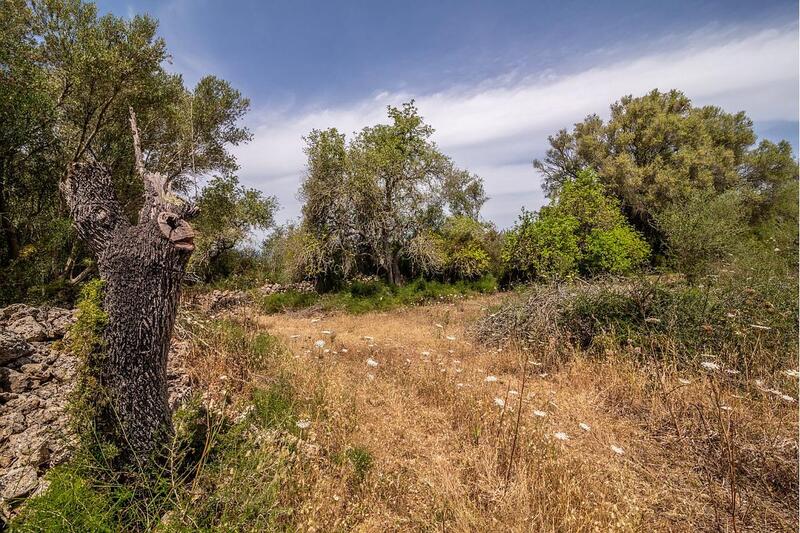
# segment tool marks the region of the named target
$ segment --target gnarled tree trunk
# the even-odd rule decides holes
[[[123,452],[123,461],[147,462],[173,430],[167,398],[166,362],[185,267],[193,249],[193,231],[185,220],[194,210],[171,193],[169,180],[159,174],[144,170],[134,114],[131,109],[131,124],[133,131],[137,169],[145,184],[145,202],[135,226],[127,220],[116,197],[108,170],[98,162],[73,163],[60,186],[79,236],[87,243],[96,257],[100,276],[105,281],[103,306],[110,319],[104,333],[107,353],[98,361],[95,376],[106,401],[99,405],[95,414],[98,429]]]

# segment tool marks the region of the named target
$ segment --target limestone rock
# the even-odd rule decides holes
[[[26,315],[14,320],[10,321],[8,325],[6,326],[8,330],[20,336],[26,341],[45,341],[48,337],[46,330],[33,316]]]
[[[38,478],[36,469],[29,465],[14,468],[7,473],[2,479],[2,492],[0,493],[4,499],[13,499],[22,497],[34,491],[38,485]]]
[[[34,351],[33,346],[15,332],[0,328],[0,365],[4,365],[21,357],[29,355]]]

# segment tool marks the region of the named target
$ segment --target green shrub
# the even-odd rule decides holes
[[[642,264],[649,257],[650,249],[646,242],[630,227],[625,225],[620,225],[608,230],[594,229],[587,235],[584,267],[588,272],[593,273],[625,274],[634,270]]]
[[[11,524],[10,532],[32,532],[80,531],[109,532],[119,531],[116,516],[119,503],[114,501],[112,496],[94,487],[91,479],[84,477],[79,470],[69,467],[56,467],[47,474],[48,488],[42,495],[31,498],[26,504],[22,512]]]
[[[578,173],[578,177],[564,183],[557,198],[548,206],[544,207],[537,213],[523,212],[517,225],[507,233],[502,254],[502,259],[508,276],[515,279],[565,280],[580,274],[591,275],[606,273],[620,274],[634,271],[646,261],[650,254],[649,247],[642,237],[628,224],[620,210],[618,201],[608,196],[592,171],[584,170]]]
[[[319,295],[313,292],[305,292],[291,290],[283,292],[265,295],[259,299],[259,307],[266,313],[275,313],[306,308],[314,304],[318,301]]]
[[[749,217],[740,191],[733,190],[722,194],[710,192],[694,192],[683,201],[672,204],[657,215],[656,224],[663,235],[667,246],[667,254],[672,266],[692,280],[710,271],[713,265],[731,254],[749,229],[747,223]]]
[[[506,268],[514,278],[555,280],[568,278],[577,274],[580,256],[580,250],[576,233],[579,227],[578,221],[572,216],[553,216],[524,212],[517,226],[507,234],[502,257]]]
[[[679,365],[693,365],[705,354],[711,354],[727,366],[743,372],[775,373],[796,365],[798,329],[797,271],[759,270],[736,263],[718,274],[704,278],[701,283],[692,284],[680,278],[661,279],[611,279],[563,286],[547,285],[534,287],[528,294],[505,305],[479,321],[475,329],[477,338],[486,344],[500,345],[513,341],[549,352],[551,339],[558,339],[554,356],[565,357],[573,353],[566,347],[576,346],[602,357],[609,350],[626,353],[638,358],[663,361]]]

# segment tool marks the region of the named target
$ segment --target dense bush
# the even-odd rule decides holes
[[[558,196],[552,204],[541,209],[539,213],[523,212],[516,227],[509,231],[504,244],[502,258],[507,271],[512,278],[553,280],[566,279],[580,274],[593,275],[604,273],[621,274],[633,271],[649,257],[650,249],[646,242],[627,222],[619,207],[619,203],[607,194],[591,170],[581,170],[575,179],[565,181]]]
[[[718,274],[704,277],[701,283],[689,284],[680,277],[627,279],[623,278],[600,279],[590,283],[534,286],[529,293],[479,321],[475,329],[477,337],[484,342],[495,345],[516,342],[542,349],[557,361],[572,354],[570,347],[579,347],[599,356],[621,352],[638,359],[648,358],[678,365],[697,364],[701,357],[713,357],[715,361],[742,372],[771,373],[794,367],[798,354],[798,297],[796,268],[788,266],[785,258],[769,258],[762,255],[751,254],[731,261]]]
[[[694,192],[687,197],[684,202],[672,204],[656,216],[656,224],[665,238],[668,258],[675,269],[685,274],[692,280],[698,276],[708,272],[712,265],[732,253],[747,231],[748,214],[742,193],[735,189],[719,195],[708,192]]]

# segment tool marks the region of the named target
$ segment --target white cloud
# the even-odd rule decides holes
[[[575,73],[557,76],[531,77],[509,84],[503,81],[485,82],[475,88],[461,87],[433,94],[382,93],[354,104],[301,110],[258,110],[254,142],[237,150],[243,180],[279,197],[284,217],[290,220],[299,214],[296,192],[305,164],[302,137],[314,128],[335,127],[348,134],[365,126],[385,121],[385,105],[395,105],[414,97],[427,122],[436,128],[435,141],[459,165],[483,175],[490,199],[483,214],[505,228],[513,223],[521,207],[538,208],[544,201],[538,178],[529,161],[542,155],[547,143],[546,137],[563,127],[568,127],[590,113],[606,114],[609,104],[625,94],[640,95],[652,89],[680,88],[698,105],[717,104],[729,111],[746,110],[755,121],[798,120],[798,35],[796,25],[777,29],[731,32],[690,42],[675,40],[673,47]]]

